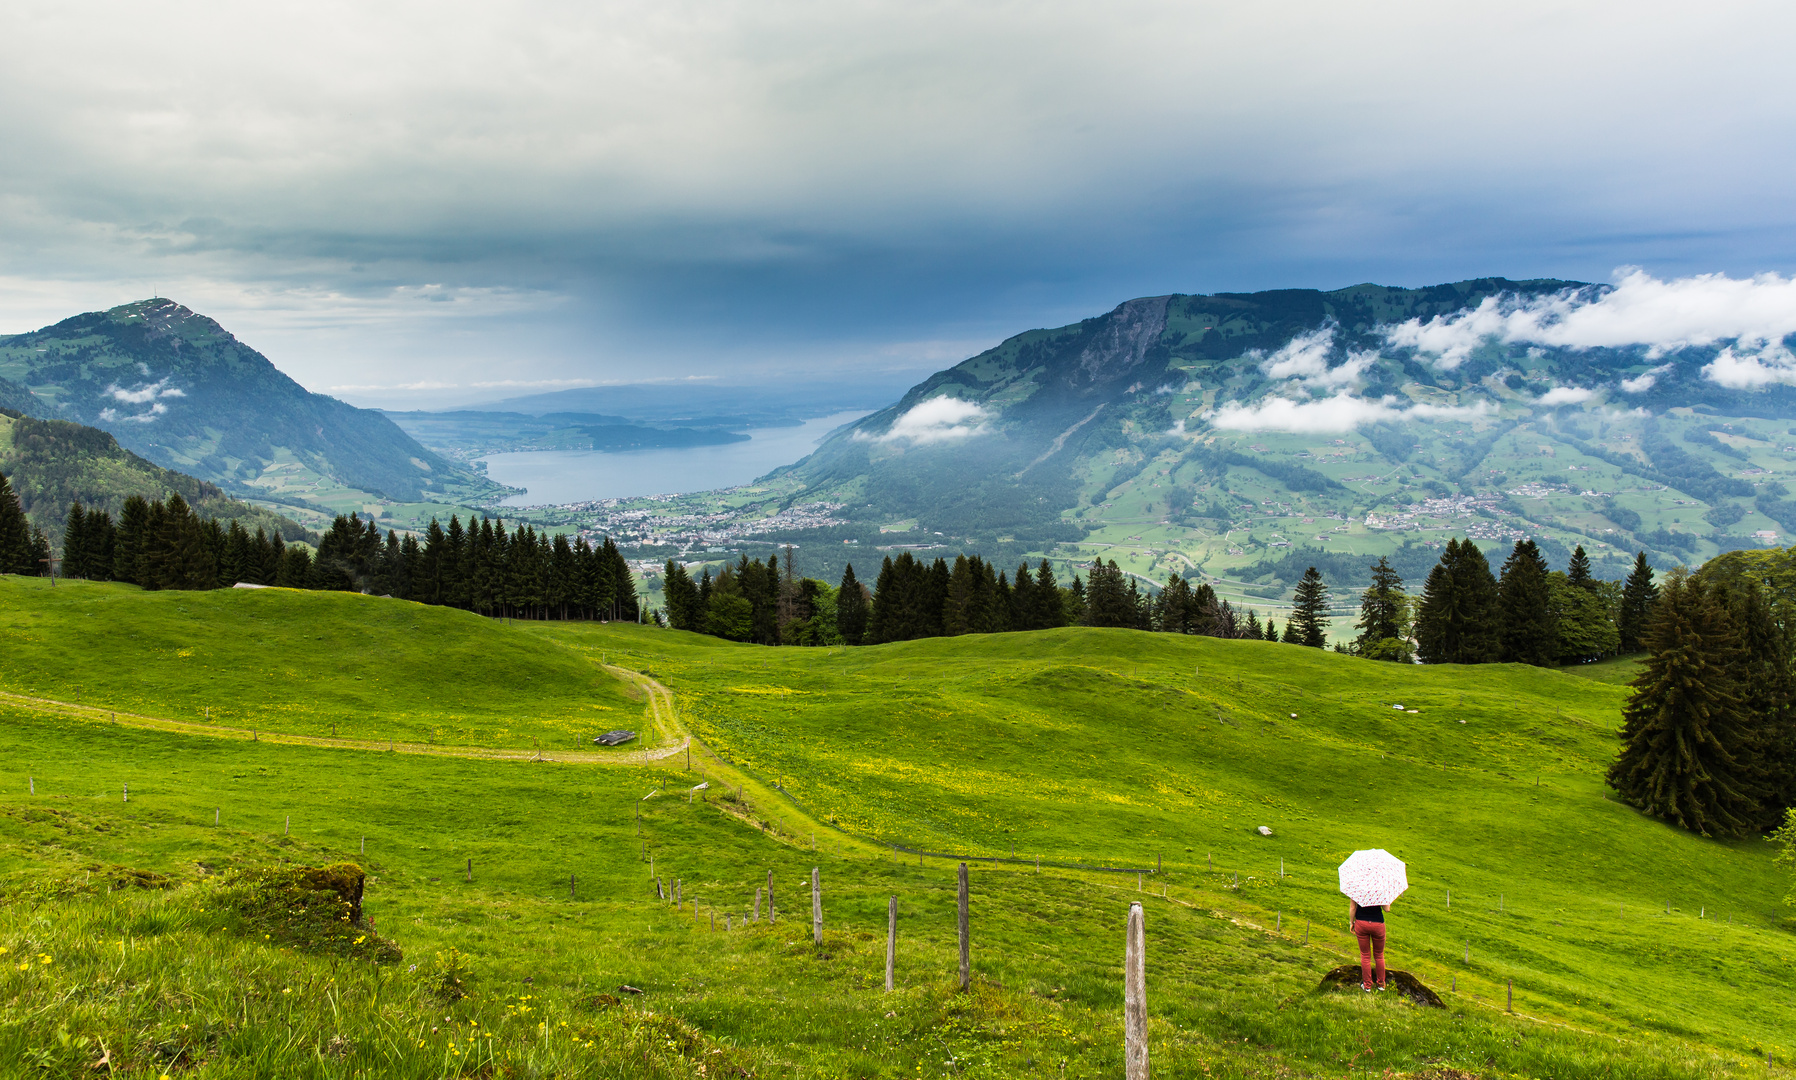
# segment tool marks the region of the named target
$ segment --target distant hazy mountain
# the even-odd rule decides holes
[[[231,498],[217,486],[156,465],[122,448],[108,432],[70,422],[31,417],[0,407],[0,473],[7,477],[31,522],[59,547],[71,504],[78,501],[88,510],[104,510],[117,519],[126,499],[134,495],[157,501],[178,492],[200,516],[223,520],[238,519],[252,533],[260,527],[287,540],[309,539],[310,534],[296,522]]]
[[[587,413],[550,413],[535,415],[525,413],[463,410],[440,412],[385,412],[392,421],[420,443],[462,461],[498,452],[556,450],[590,450],[609,452],[722,445],[749,440],[750,436],[723,426],[655,426],[633,423],[621,417]]]
[[[1244,571],[1267,587],[1288,579],[1279,562],[1307,549],[1363,567],[1369,555],[1403,550],[1411,573],[1446,535],[1474,533],[1492,547],[1533,534],[1554,550],[1585,542],[1599,559],[1641,546],[1674,562],[1796,531],[1796,507],[1778,477],[1796,482],[1788,418],[1796,415],[1796,372],[1781,341],[1662,329],[1677,320],[1605,285],[1489,278],[1419,289],[1380,287],[1139,298],[1081,323],[1024,333],[912,387],[899,401],[845,429],[783,474],[805,482],[804,498],[845,502],[852,517],[983,547],[1084,542],[1086,553],[1115,553],[1155,577],[1180,568]]]
[[[349,488],[396,500],[452,499],[492,488],[485,480],[423,448],[377,411],[358,409],[330,397],[308,392],[212,320],[167,299],[153,299],[77,316],[32,333],[0,337],[0,377],[32,392],[32,401],[21,401],[0,384],[0,401],[26,412],[78,422],[108,431],[126,448],[159,465],[188,473],[239,493],[301,500],[319,486]]]
[[[700,380],[578,388],[512,398],[481,407],[487,411],[540,415],[554,413],[601,413],[639,424],[740,429],[744,427],[788,425],[834,413],[878,408],[905,390],[911,379],[877,372],[850,380],[821,380],[771,376],[761,381],[732,381],[728,386]]]

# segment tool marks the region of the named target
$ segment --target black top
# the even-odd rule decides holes
[[[1381,905],[1360,906],[1356,901],[1354,920],[1375,923],[1383,923],[1385,914]]]

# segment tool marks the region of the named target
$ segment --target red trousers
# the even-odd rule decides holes
[[[1384,960],[1384,949],[1386,933],[1386,924],[1355,920],[1352,925],[1359,944],[1362,972],[1362,986],[1373,987],[1374,957],[1376,965],[1376,986],[1383,987],[1386,980]]]

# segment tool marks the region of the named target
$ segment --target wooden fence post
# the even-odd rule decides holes
[[[1127,1080],[1149,1080],[1149,1069],[1145,991],[1145,948],[1144,917],[1141,903],[1131,903],[1128,915],[1125,960],[1125,1072]]]
[[[1513,1013],[1513,980],[1511,979],[1506,981],[1506,1011]]]
[[[897,905],[896,896],[892,895],[889,899],[888,910],[888,940],[886,950],[885,989],[889,994],[894,988],[895,948],[897,918]]]
[[[968,872],[966,863],[962,862],[958,868],[958,932],[959,954],[959,986],[962,991],[968,990],[970,983],[970,934]]]
[[[758,923],[760,920],[762,901],[762,889],[757,887],[754,901],[753,920]]]
[[[767,873],[766,888],[768,920],[771,923],[775,921],[775,909],[773,883],[773,873],[770,869]]]
[[[821,945],[823,940],[823,922],[821,902],[820,875],[819,868],[814,867],[812,874],[812,900],[813,930],[814,944]]]
[[[570,885],[569,889],[570,901],[576,900],[576,876],[571,874],[570,877]]]
[[[470,884],[472,880],[471,871],[471,856],[467,861],[466,881]]]

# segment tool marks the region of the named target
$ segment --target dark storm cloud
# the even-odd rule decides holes
[[[27,3],[0,12],[10,62],[0,70],[0,260],[7,330],[158,291],[218,316],[312,387],[527,385],[727,372],[937,366],[1013,330],[1087,315],[1134,294],[1381,281],[1407,285],[1489,273],[1597,277],[1636,262],[1662,274],[1790,270],[1792,73],[1779,52],[1796,19],[1774,5],[1108,4],[756,3],[157,5]]]

